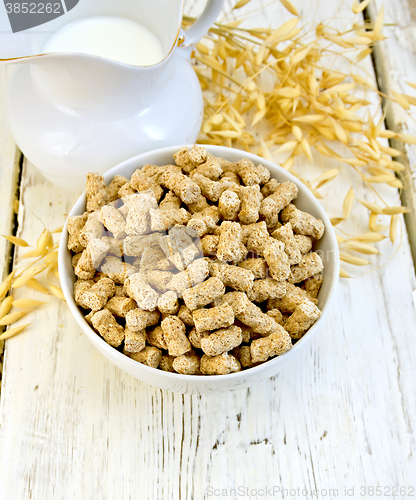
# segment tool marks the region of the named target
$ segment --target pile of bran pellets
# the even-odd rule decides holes
[[[84,214],[68,218],[68,248],[73,254],[72,263],[77,280],[74,285],[74,301],[84,311],[85,319],[106,342],[132,359],[151,367],[182,374],[223,375],[256,366],[289,350],[306,332],[320,316],[317,298],[323,279],[323,264],[319,255],[313,251],[314,242],[323,236],[324,226],[322,221],[296,208],[297,186],[289,181],[281,183],[271,178],[269,170],[246,159],[234,163],[212,155],[200,146],[184,147],[174,154],[175,165],[146,165],[135,171],[130,180],[117,174],[107,186],[100,174],[88,174],[86,188],[86,210]]]

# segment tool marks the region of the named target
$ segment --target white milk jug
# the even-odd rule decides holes
[[[203,104],[199,82],[189,60],[194,46],[214,22],[221,10],[224,0],[209,0],[203,13],[191,28],[183,32],[181,28],[183,0],[72,0],[33,2],[16,1],[0,4],[0,60],[16,66],[10,78],[7,105],[12,134],[23,153],[52,183],[70,189],[82,189],[87,171],[104,172],[121,161],[151,149],[195,142],[201,125]]]

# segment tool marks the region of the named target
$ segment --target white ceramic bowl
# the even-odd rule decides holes
[[[73,295],[73,286],[75,277],[71,264],[71,254],[67,248],[67,235],[66,224],[63,230],[59,250],[59,270],[62,289],[69,307],[79,325],[88,338],[101,353],[118,367],[137,379],[163,389],[184,393],[196,393],[223,392],[243,388],[256,383],[261,380],[272,376],[282,369],[286,363],[295,362],[298,354],[307,346],[322,324],[327,313],[338,282],[339,270],[339,258],[337,241],[331,223],[323,208],[309,190],[290,173],[273,163],[257,156],[236,149],[206,145],[206,149],[215,156],[219,156],[231,161],[237,161],[246,157],[256,164],[260,163],[268,168],[274,178],[281,182],[290,181],[296,184],[299,189],[296,206],[322,220],[325,225],[325,235],[315,245],[324,262],[324,281],[318,297],[322,313],[319,319],[291,350],[256,367],[232,374],[217,376],[199,376],[183,375],[152,369],[129,358],[105,342],[86,322],[81,311],[75,303]],[[173,163],[173,155],[181,146],[158,149],[126,160],[103,175],[107,183],[117,174],[130,177],[136,169],[147,164],[164,165]],[[78,215],[84,213],[86,200],[84,191],[68,215]]]

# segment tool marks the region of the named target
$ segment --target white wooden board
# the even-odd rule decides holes
[[[415,286],[411,255],[405,234],[401,247],[388,265],[354,280],[341,281],[335,302],[324,326],[310,347],[277,376],[250,389],[218,396],[184,396],[154,389],[133,379],[110,364],[90,345],[63,304],[52,298],[53,306],[40,309],[33,318],[34,325],[25,332],[7,342],[4,379],[0,410],[0,498],[5,500],[82,499],[131,499],[146,500],[224,498],[240,498],[229,489],[244,488],[244,498],[261,498],[264,488],[308,489],[307,495],[286,491],[284,498],[330,498],[329,489],[337,489],[337,498],[347,498],[344,488],[355,488],[353,498],[369,498],[359,487],[415,486],[415,416],[416,398],[414,388],[416,369],[414,365],[416,312],[413,297]],[[50,227],[59,227],[75,198],[46,182],[28,163],[23,171],[22,204],[19,216],[23,237],[34,242],[42,227],[34,219],[31,210]],[[337,12],[343,23],[350,17],[349,5],[338,6],[329,1],[296,3],[307,19],[328,19]],[[260,0],[253,0],[245,10],[261,9],[249,19],[255,25],[277,25],[290,17],[277,2],[264,6]],[[330,193],[329,210],[340,196],[341,186]],[[364,231],[363,218],[353,219],[358,231]],[[274,498],[283,498],[276,489]]]
[[[18,163],[20,154],[11,135],[6,115],[5,98],[7,88],[8,68],[4,65],[0,65],[0,234],[10,234],[12,229],[14,217],[13,203],[17,198],[17,189],[19,169]],[[12,245],[5,239],[0,237],[0,283],[8,273],[11,260]],[[1,385],[2,357],[4,342],[0,340],[0,383]]]
[[[391,90],[416,97],[416,90],[407,84],[407,82],[416,83],[416,4],[411,0],[400,0],[385,2],[378,0],[373,0],[366,11],[373,22],[384,3],[384,11],[385,27],[383,31],[386,39],[377,43],[374,48],[374,59],[376,67],[379,87],[384,93],[393,97]],[[411,208],[412,212],[406,215],[407,228],[412,249],[414,262],[416,262],[416,146],[405,144],[393,139],[392,146],[401,150],[406,155],[397,159],[405,164],[404,179],[406,188],[402,194],[403,204]],[[405,110],[397,104],[391,101],[385,101],[386,121],[389,128],[395,132],[416,135],[416,124],[413,111],[414,107],[409,110]]]
[[[8,69],[6,65],[0,65],[0,215],[0,234],[9,234],[12,228],[12,219],[14,215],[13,208],[13,202],[16,198],[17,180],[19,153],[11,134],[7,120],[5,103],[7,87]],[[0,270],[2,271],[6,267],[4,260],[8,252],[9,245],[5,239],[0,238]],[[2,279],[1,273],[0,278]]]

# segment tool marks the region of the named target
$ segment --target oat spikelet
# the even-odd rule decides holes
[[[309,143],[306,139],[307,138],[302,138],[301,142],[300,143],[301,148],[307,158],[311,161],[313,160],[312,157],[312,155]]]
[[[394,244],[397,238],[398,221],[399,221],[398,217],[397,215],[393,215],[391,218],[390,229],[389,234],[391,242]]]
[[[359,241],[367,243],[374,243],[379,242],[386,238],[387,237],[379,233],[369,232],[370,233],[365,233],[351,238],[352,240]]]
[[[28,259],[42,256],[42,254],[39,254],[39,252],[37,248],[27,252],[19,257],[20,260]],[[46,255],[47,251],[48,250],[46,250],[43,255]]]
[[[4,280],[0,285],[0,299],[2,299],[9,291],[11,287],[11,284],[15,274],[15,270],[13,270]]]
[[[315,179],[314,182],[317,183],[317,188],[321,187],[323,184],[329,181],[334,179],[339,173],[341,169],[331,169],[326,172],[320,176]]]
[[[295,160],[293,156],[289,156],[282,165],[282,169],[283,168],[289,171],[289,170],[294,166]]]
[[[26,241],[21,238],[15,236],[9,235],[2,235],[4,238],[13,244],[17,246],[24,247],[28,247],[29,245]]]
[[[379,254],[379,251],[373,246],[369,244],[361,242],[355,241],[351,241],[346,243],[346,247],[351,250],[364,254],[370,255]]]
[[[372,49],[370,48],[366,48],[368,49],[364,49],[361,51],[359,53],[356,57],[355,60],[357,63],[363,60],[364,59],[372,53]]]
[[[293,55],[291,59],[291,64],[296,64],[300,62],[304,59],[311,49],[310,47],[306,47]]]
[[[399,133],[401,134],[396,134],[396,137],[403,142],[414,145],[416,145],[416,137],[414,136],[409,135],[411,134]]]
[[[321,121],[325,119],[325,115],[315,114],[310,114],[312,115],[307,115],[295,117],[294,116],[293,121],[297,122],[306,123],[316,123]]]
[[[45,287],[35,278],[31,278],[25,285],[36,290],[42,293],[50,295],[50,291]]]
[[[45,302],[39,301],[34,299],[26,298],[22,298],[13,301],[13,306],[18,308],[21,309],[25,309],[37,307],[45,304]]]
[[[52,293],[57,297],[63,301],[66,302],[64,295],[61,289],[61,288],[58,287],[54,285],[50,284],[49,286]]]
[[[354,199],[355,195],[352,187],[348,192],[344,200],[343,205],[343,218],[346,219],[350,216],[353,206]]]
[[[340,267],[340,271],[339,276],[342,278],[350,278],[350,277],[346,271],[341,268]]]
[[[287,141],[287,142],[277,149],[276,153],[279,153],[289,151],[294,149],[298,144],[298,142],[296,141]]]
[[[296,140],[300,142],[301,141],[303,136],[302,131],[300,127],[296,125],[293,125],[292,128],[292,133]]]
[[[380,207],[376,204],[369,202],[368,202],[365,200],[358,200],[359,202],[367,208],[374,214],[382,214],[382,208]]]
[[[34,262],[22,270],[18,271],[19,275],[15,278],[16,270],[13,270],[0,286],[0,301],[11,290],[27,286],[49,295],[52,292],[60,298],[64,298],[61,289],[52,285],[50,291],[44,286],[34,277],[48,269],[48,277],[54,275],[59,279],[59,274],[57,268],[58,252],[55,250],[52,233],[45,228],[42,232],[37,241],[36,248],[19,257],[20,259],[37,258]],[[10,325],[46,302],[44,302],[29,298],[23,298],[14,300],[13,296],[8,296],[0,305],[0,326]],[[20,238],[13,236],[6,236],[4,237],[17,246],[24,247],[28,246],[27,242]],[[6,338],[20,332],[19,327],[15,330],[13,329],[5,332]],[[13,306],[19,309],[23,309],[22,311],[9,313]],[[34,265],[43,259],[44,263],[36,266]],[[53,231],[57,233],[62,231],[62,227]]]
[[[363,266],[371,264],[368,260],[344,254],[340,254],[340,260],[347,263],[358,266]]]
[[[28,324],[21,325],[7,330],[1,335],[0,336],[0,340],[5,340],[14,336],[20,333],[32,323],[28,323]]]
[[[354,0],[353,6],[352,7],[352,11],[356,14],[360,13],[361,12],[368,6],[371,1],[372,0],[365,0],[360,3],[360,1],[358,0]]]
[[[243,7],[251,1],[252,0],[240,0],[234,5],[233,9],[238,9]]]
[[[45,265],[39,265],[41,266],[36,266],[19,277],[15,279],[12,285],[13,288],[19,288],[27,284],[30,279],[44,271],[49,266]]]
[[[52,235],[50,231],[46,229],[44,229],[39,238],[37,242],[37,250],[39,255],[47,254],[47,250],[52,248],[53,246],[53,239]]]
[[[0,321],[0,326],[4,326],[11,325],[25,316],[33,310],[33,308],[25,310],[18,312],[10,313],[4,316]]]
[[[8,314],[12,307],[13,301],[13,296],[9,296],[5,298],[0,305],[0,320]]]
[[[58,262],[58,253],[57,251],[53,251],[48,253],[45,258],[45,263],[49,265],[54,264]]]
[[[288,0],[280,0],[280,2],[289,12],[295,16],[299,16],[299,14],[295,6]]]
[[[402,214],[410,212],[410,209],[406,207],[402,206],[397,206],[395,207],[386,207],[382,209],[382,213],[388,215],[395,215]]]
[[[300,19],[292,19],[282,24],[278,29],[277,29],[265,40],[264,44],[265,46],[270,45],[276,44],[276,42],[284,40],[287,36],[291,34],[296,27]]]
[[[374,41],[381,40],[385,38],[382,33],[382,31],[384,20],[384,6],[383,4],[380,8],[375,21],[374,23],[373,32],[373,37],[372,37]]]

